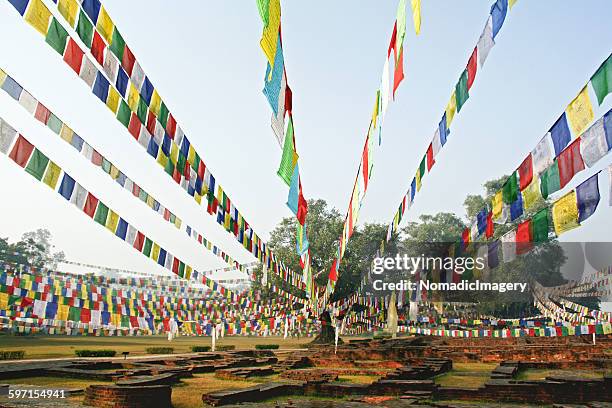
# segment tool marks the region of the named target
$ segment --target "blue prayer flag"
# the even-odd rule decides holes
[[[502,27],[507,13],[508,5],[508,0],[497,0],[495,4],[491,7],[492,25],[492,35],[494,39]]]
[[[598,173],[597,173],[585,181],[576,188],[576,192],[579,215],[578,222],[580,223],[589,218],[595,211],[600,200],[600,196],[598,182]]]
[[[291,182],[288,197],[287,206],[291,209],[293,213],[297,215],[298,211],[299,186],[299,166],[296,162],[291,180]]]
[[[62,182],[58,191],[66,200],[70,200],[71,197],[74,189],[75,184],[75,180],[70,176],[66,173],[64,173],[64,178],[63,176]]]
[[[555,151],[555,158],[565,149],[565,147],[570,143],[571,137],[569,128],[567,118],[564,112],[561,117],[557,121],[551,128],[550,131]]]

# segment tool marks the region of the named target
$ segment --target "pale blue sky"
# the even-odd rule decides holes
[[[270,128],[270,108],[261,92],[266,60],[258,44],[262,28],[255,1],[213,1],[105,0],[105,6],[147,74],[220,183],[257,231],[267,238],[277,221],[291,214],[285,203],[288,189],[276,175],[281,152]],[[469,100],[452,124],[451,135],[405,220],[422,214],[451,210],[463,215],[462,201],[467,194],[479,193],[483,182],[514,170],[612,50],[612,3],[606,0],[585,1],[520,0],[510,13],[483,70],[479,71]],[[397,1],[287,1],[282,2],[283,41],[286,69],[294,97],[294,118],[304,194],[309,198],[324,198],[343,213],[347,207],[395,16]],[[421,36],[416,37],[409,20],[404,48],[405,78],[388,112],[371,185],[360,220],[389,223],[433,134],[448,99],[486,22],[492,0],[452,1],[424,0]],[[34,30],[24,23],[7,1],[0,1],[0,65],[129,175],[191,225],[195,226],[241,261],[251,261],[251,257],[162,172],[93,95]],[[3,188],[1,234],[15,240],[25,231],[44,226],[52,230],[56,243],[72,260],[145,270],[160,269],[81,214],[5,158],[0,160]],[[127,194],[34,120],[4,93],[0,93],[0,114],[87,187],[150,236],[199,269],[225,266]],[[566,240],[609,241],[611,222],[607,177],[600,177],[602,200],[596,214],[581,228],[564,235]],[[611,97],[595,113],[598,118],[612,106]],[[570,186],[575,186],[594,172],[589,170],[580,174]],[[594,171],[612,163],[612,157],[607,157]]]

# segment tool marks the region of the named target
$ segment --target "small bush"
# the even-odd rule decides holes
[[[25,351],[21,350],[17,350],[13,351],[0,351],[0,360],[6,360],[23,359],[25,354]]]
[[[207,352],[211,350],[211,346],[192,346],[191,348],[192,352]]]
[[[274,350],[279,348],[279,344],[259,344],[254,347],[258,350]]]
[[[149,347],[151,348],[146,348],[145,350],[147,354],[173,354],[174,350],[174,348],[170,347]]]
[[[116,355],[116,351],[112,350],[75,350],[75,355],[79,357],[113,357]]]
[[[235,346],[233,345],[223,345],[221,346],[216,346],[216,351],[228,351],[235,350]]]

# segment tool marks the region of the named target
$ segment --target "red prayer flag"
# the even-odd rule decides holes
[[[70,38],[63,58],[66,63],[78,74],[80,74],[81,67],[82,61],[84,54],[84,52],[72,38]]]
[[[172,271],[173,273],[178,274],[179,263],[179,259],[175,257],[173,260]]]
[[[38,102],[35,114],[35,119],[46,125],[50,117],[51,113],[42,103]]]
[[[468,227],[466,227],[462,233],[462,242],[464,243],[464,247],[468,245],[470,241],[470,228]]]
[[[32,153],[34,146],[21,135],[20,134],[9,156],[10,160],[11,159],[21,167],[25,167]]]
[[[331,267],[329,275],[329,280],[333,282],[335,282],[337,279],[337,269],[336,271],[337,265],[337,259],[334,259],[334,260]]]
[[[486,231],[485,233],[487,238],[491,238],[493,236],[494,232],[494,224],[492,220],[492,212],[489,212],[487,216],[487,220]]]
[[[434,157],[433,154],[433,150],[432,143],[430,143],[429,148],[428,146],[426,157],[427,155],[427,168],[428,172],[429,172],[435,163]]]
[[[364,187],[364,191],[367,191],[369,176],[368,172],[369,170],[369,166],[368,159],[369,153],[367,139],[366,142],[362,155],[362,171]]]
[[[180,184],[181,180],[181,175],[177,168],[175,166],[172,177],[177,184]]]
[[[135,64],[135,57],[127,45],[126,45],[124,49],[124,52],[122,60],[122,65],[129,77],[130,76],[131,76],[134,64]]]
[[[292,92],[289,86],[287,84],[285,92],[285,111],[289,113],[290,117],[291,116],[292,108]]]
[[[166,129],[169,135],[173,140],[174,138],[177,124],[175,119],[174,118],[171,113],[168,115],[167,126],[166,124]]]
[[[524,190],[532,182],[533,176],[533,172],[532,157],[531,152],[524,160],[521,164],[518,169],[519,175],[520,191]]]
[[[477,70],[477,47],[475,47],[467,65],[468,76],[467,85],[469,91],[474,82]]]
[[[98,202],[98,200],[93,194],[89,193],[88,194],[85,205],[83,209],[83,210],[86,214],[92,218],[94,217],[96,209]]]
[[[395,46],[397,35],[397,20],[394,24],[392,35],[390,42],[390,44],[388,50],[388,57],[390,56],[391,52],[391,50],[394,50],[394,57],[396,61],[397,59],[397,50],[395,50]]]
[[[90,309],[84,308],[81,309],[80,319],[81,323],[90,323],[91,319],[91,313]]]
[[[533,247],[532,229],[531,218],[518,225],[516,233],[516,253],[519,255],[529,252]]]
[[[197,173],[198,177],[202,180],[204,180],[205,171],[206,167],[203,161],[201,160],[200,160]]]
[[[575,174],[585,169],[583,160],[580,151],[580,138],[578,138],[562,151],[558,157],[558,161],[560,184],[561,189],[573,178]]]
[[[298,209],[297,218],[300,223],[302,226],[305,224],[306,218],[308,211],[308,204],[302,193],[301,186],[300,184],[300,188],[298,202]]]
[[[136,113],[132,112],[132,113],[128,127],[128,130],[131,135],[137,140],[139,139],[141,123]]]
[[[136,238],[134,242],[134,248],[141,252],[144,244],[145,238],[144,234],[138,230]]]
[[[393,96],[395,99],[395,93],[401,82],[404,78],[403,65],[403,46],[401,46],[399,51],[399,55],[395,62],[394,79],[393,92]]]
[[[154,113],[150,110],[149,110],[147,118],[147,123],[146,127],[148,131],[151,135],[155,135],[156,119],[157,119]]]
[[[93,41],[91,48],[91,53],[101,66],[105,65],[104,64],[104,54],[105,44],[102,38],[97,31],[94,31]]]

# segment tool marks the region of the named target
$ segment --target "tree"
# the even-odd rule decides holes
[[[52,236],[48,230],[44,229],[37,229],[37,230],[24,233],[21,240],[15,243],[10,244],[7,239],[0,239],[0,260],[11,263],[30,266],[38,268],[46,267],[55,268],[58,262],[65,260],[65,255],[62,251],[56,252],[52,252],[53,245],[51,244]]]

